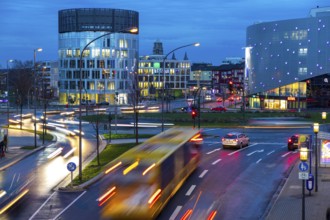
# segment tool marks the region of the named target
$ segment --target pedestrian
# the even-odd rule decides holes
[[[7,152],[8,148],[8,138],[7,134],[5,134],[3,139],[4,145],[4,152]]]
[[[1,160],[5,155],[4,150],[4,143],[2,140],[0,143],[0,156]]]

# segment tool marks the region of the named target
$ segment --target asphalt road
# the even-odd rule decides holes
[[[268,209],[273,197],[287,172],[298,158],[298,154],[294,152],[288,152],[286,148],[287,137],[293,133],[310,133],[309,129],[278,129],[274,130],[262,129],[217,129],[205,129],[203,133],[205,134],[203,149],[203,157],[201,165],[191,176],[179,191],[170,201],[157,219],[179,219],[190,209],[194,210],[190,219],[200,219],[208,215],[210,211],[216,211],[216,219],[260,219]],[[102,208],[98,206],[96,199],[104,192],[111,182],[111,176],[102,179],[87,190],[73,193],[50,191],[42,196],[34,198],[39,206],[30,204],[30,200],[26,199],[15,209],[10,212],[7,219],[100,219]],[[244,131],[251,139],[250,146],[241,150],[227,149],[221,149],[220,138],[226,133],[233,130]],[[24,213],[28,213],[29,217],[19,215],[24,208]]]

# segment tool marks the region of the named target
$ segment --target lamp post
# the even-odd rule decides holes
[[[36,74],[37,76],[36,72],[36,68],[35,64],[36,60],[36,54],[37,52],[41,52],[42,50],[42,48],[36,48],[38,49],[34,49],[34,55],[33,64],[34,86],[34,146],[36,149],[37,145],[37,137],[36,139],[37,133],[36,122],[37,118],[36,113]]]
[[[302,182],[302,220],[305,220],[305,179],[303,179]],[[300,150],[300,158],[301,162],[306,162],[308,159],[308,149],[306,147],[302,147]]]
[[[322,117],[323,123],[325,123],[327,115],[327,113],[326,112],[322,112]]]
[[[315,192],[319,191],[318,190],[318,142],[317,135],[319,131],[319,123],[314,123],[313,128],[313,130],[315,134]]]
[[[80,65],[79,76],[79,179],[81,182],[82,178],[82,134],[81,136],[82,128],[82,118],[81,120],[82,114],[82,107],[81,109],[82,95],[82,57],[84,52],[90,44],[94,42],[99,39],[112,34],[115,32],[107,32],[107,33],[101,35],[93,39],[85,45],[81,52],[80,51],[79,67]],[[127,28],[117,31],[116,32],[118,33],[128,31],[126,32],[135,33],[139,30],[135,27],[131,27],[133,28]]]
[[[162,131],[164,131],[164,101],[165,85],[165,81],[166,83],[165,76],[165,62],[168,56],[175,51],[180,49],[183,48],[191,46],[198,46],[201,44],[199,43],[191,43],[193,44],[184,45],[176,48],[172,50],[165,55],[163,59],[163,74],[162,72],[163,77],[162,94],[162,108],[161,115],[162,127]]]
[[[9,134],[9,124],[10,126],[9,121],[9,102],[10,104],[9,99],[9,63],[13,62],[13,60],[11,59],[9,60],[7,60],[7,72],[6,85],[7,89],[6,87],[7,91],[7,125],[8,123],[7,130],[7,137]]]

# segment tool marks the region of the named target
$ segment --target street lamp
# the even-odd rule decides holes
[[[6,84],[7,90],[7,125],[8,123],[7,132],[7,137],[8,139],[9,131],[9,124],[10,126],[9,121],[9,63],[13,62],[15,60],[9,59],[11,60],[7,60],[7,78],[6,82],[7,86]]]
[[[184,45],[176,48],[172,50],[164,56],[163,61],[163,74],[162,72],[163,77],[162,94],[162,108],[161,115],[162,127],[162,131],[164,131],[164,102],[165,86],[165,62],[168,56],[175,51],[180,49],[183,48],[191,46],[200,46],[200,43],[191,43],[193,44]]]
[[[34,49],[34,55],[33,64],[34,86],[34,146],[36,149],[37,145],[37,137],[36,139],[37,133],[36,122],[37,118],[36,113],[36,68],[35,64],[36,60],[36,54],[37,52],[41,52],[42,50],[42,48],[36,48],[38,49]]]
[[[94,42],[99,39],[112,34],[115,33],[115,32],[108,32],[106,33],[101,35],[93,39],[88,43],[86,44],[80,53],[79,66],[80,66],[79,75],[79,179],[81,182],[82,178],[82,137],[81,133],[82,131],[82,107],[81,109],[82,95],[82,57],[84,52],[90,44]],[[138,28],[134,27],[130,27],[132,28],[127,28],[117,31],[116,32],[118,33],[123,32],[127,32],[134,33],[138,32]]]
[[[315,192],[319,191],[318,190],[318,144],[317,135],[319,131],[319,123],[314,123],[313,126],[313,130],[315,134]]]
[[[323,123],[325,123],[327,115],[327,113],[326,112],[322,112],[322,117]]]

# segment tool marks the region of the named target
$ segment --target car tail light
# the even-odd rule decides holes
[[[289,138],[288,141],[290,144],[292,142],[291,138]]]

